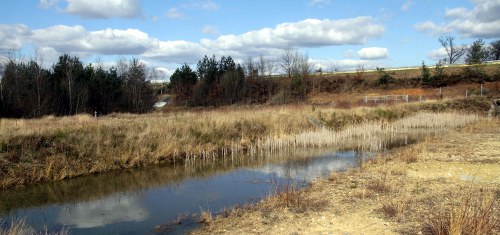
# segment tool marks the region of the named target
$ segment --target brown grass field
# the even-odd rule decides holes
[[[218,108],[205,108],[177,109],[167,108],[162,111],[144,115],[116,114],[95,118],[88,115],[79,115],[68,117],[47,117],[36,119],[0,119],[0,188],[46,181],[51,181],[114,170],[152,165],[165,164],[190,159],[216,157],[234,152],[244,152],[264,147],[264,142],[273,143],[302,134],[313,133],[325,128],[334,131],[340,131],[349,126],[377,122],[381,123],[394,121],[422,111],[429,112],[445,112],[450,111],[483,115],[489,108],[489,98],[472,95],[468,99],[460,98],[463,89],[470,85],[460,85],[444,89],[444,98],[440,100],[430,100],[425,102],[364,104],[361,97],[377,93],[371,90],[353,95],[311,95],[307,102],[297,105],[273,106],[264,105],[242,106],[230,106]],[[484,90],[491,96],[498,96],[498,82],[484,84]],[[414,90],[379,90],[378,94],[414,94]],[[355,104],[339,105],[341,99],[357,101]],[[314,105],[319,98],[326,105]],[[423,92],[432,93],[436,90],[428,89]],[[267,149],[273,144],[267,144]]]
[[[114,170],[152,165],[164,164],[191,159],[220,157],[234,152],[245,152],[259,148],[273,148],[273,143],[283,143],[304,134],[319,132],[324,129],[336,132],[341,131],[347,127],[359,125],[363,123],[378,123],[382,125],[414,114],[420,111],[446,111],[477,112],[478,106],[481,113],[488,109],[488,99],[480,98],[465,99],[392,105],[380,107],[360,107],[347,110],[328,106],[316,107],[308,105],[232,107],[212,110],[184,111],[143,115],[134,115],[120,114],[97,118],[86,115],[80,115],[69,117],[47,117],[39,119],[0,119],[0,188],[46,181],[51,181]]]

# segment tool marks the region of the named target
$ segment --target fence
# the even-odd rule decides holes
[[[366,105],[369,101],[372,101],[376,103],[380,102],[395,101],[403,101],[407,103],[409,102],[409,96],[407,95],[387,95],[383,96],[365,96],[364,101]]]

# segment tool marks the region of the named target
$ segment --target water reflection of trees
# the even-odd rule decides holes
[[[79,202],[100,199],[115,193],[142,191],[152,188],[163,186],[170,186],[174,188],[180,184],[184,179],[191,178],[205,178],[242,167],[253,168],[258,168],[270,163],[278,163],[291,160],[317,156],[318,150],[313,151],[294,151],[294,153],[286,153],[282,152],[274,154],[260,155],[247,155],[235,156],[231,159],[221,159],[217,161],[209,160],[200,160],[188,162],[181,164],[159,167],[154,167],[142,169],[131,169],[99,174],[61,181],[4,190],[0,191],[0,214],[6,214],[16,209],[54,204],[58,204],[72,202]]]
[[[310,163],[311,159],[338,151],[360,150],[354,156],[357,162],[354,164],[360,165],[363,159],[363,147],[355,142],[350,143],[339,143],[339,149],[303,149],[299,148],[272,152],[258,152],[258,154],[243,154],[236,156],[227,156],[214,161],[213,158],[192,160],[181,164],[167,166],[125,170],[99,174],[61,181],[5,190],[0,191],[0,214],[6,214],[16,209],[73,202],[79,202],[100,199],[115,193],[125,192],[131,193],[161,186],[171,186],[175,189],[184,180],[190,178],[205,178],[243,167],[251,169],[259,169],[268,164],[285,163],[280,175],[285,178],[293,176],[299,168],[306,168]],[[396,147],[415,142],[415,138],[406,136],[395,138],[390,138],[383,140],[381,145],[385,149]]]

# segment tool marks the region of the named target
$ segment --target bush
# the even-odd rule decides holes
[[[470,80],[471,82],[482,83],[486,81],[490,82],[493,81],[492,77],[488,76],[485,72],[484,73],[483,66],[479,65],[473,65],[475,66],[465,67],[463,70],[463,75],[465,79],[466,80]]]
[[[394,82],[395,81],[393,77],[389,74],[386,72],[384,68],[380,68],[376,67],[378,74],[379,72],[379,77],[378,81],[379,85],[387,85]]]

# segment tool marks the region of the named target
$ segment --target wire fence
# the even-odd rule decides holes
[[[364,101],[365,104],[367,104],[370,102],[378,103],[382,102],[395,101],[395,102],[402,101],[408,103],[409,101],[409,95],[385,95],[381,96],[365,96]]]

